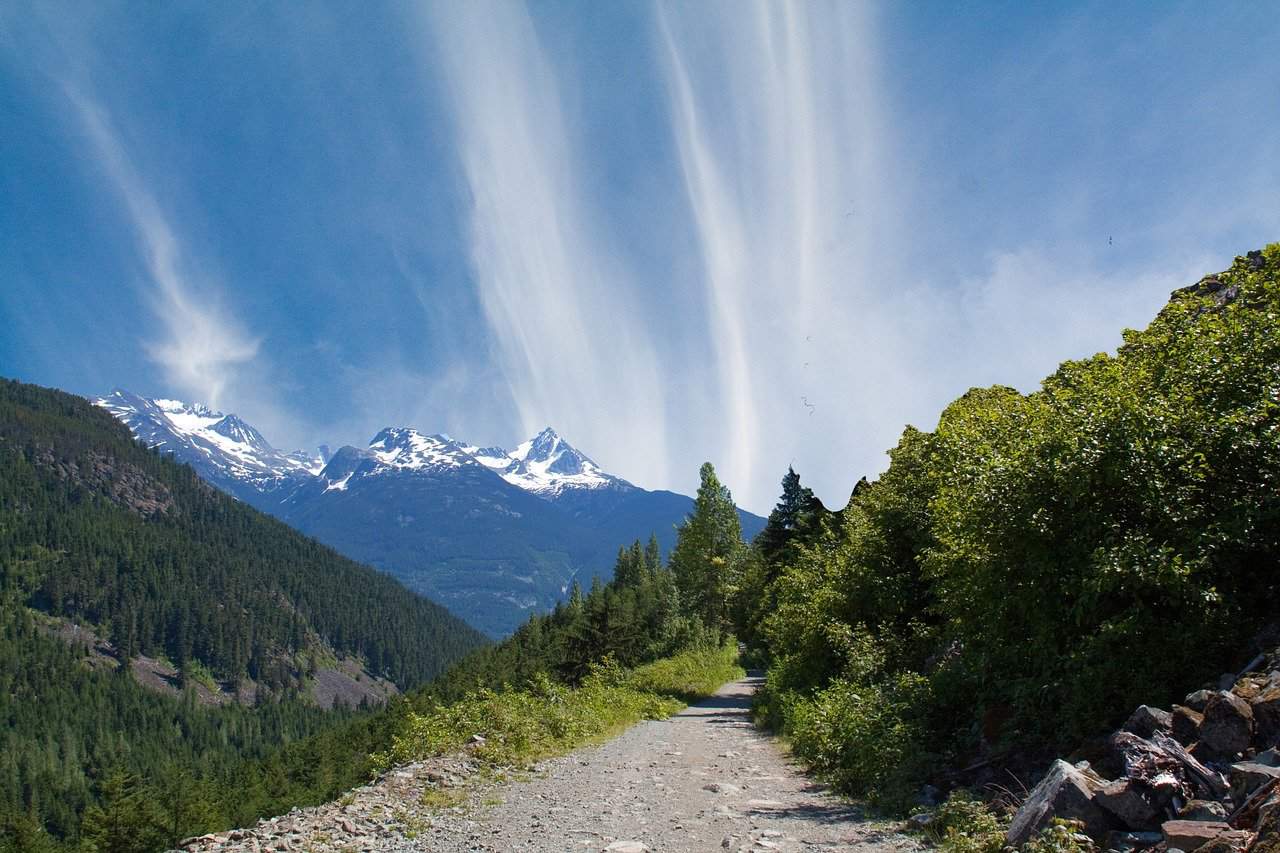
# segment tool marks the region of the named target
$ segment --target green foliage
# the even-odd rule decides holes
[[[448,705],[435,704],[421,712],[410,712],[392,741],[390,749],[373,757],[376,768],[382,768],[456,751],[471,743],[472,754],[494,765],[523,766],[547,756],[559,754],[591,740],[606,737],[642,719],[656,719],[668,716],[684,706],[673,694],[690,699],[704,697],[741,672],[733,667],[733,647],[694,650],[627,672],[611,657],[592,665],[578,687],[572,689],[543,675],[523,690],[482,688]]]
[[[1104,729],[1139,702],[1166,702],[1188,684],[1236,666],[1249,637],[1274,616],[1280,530],[1280,244],[1238,259],[1230,270],[1177,293],[1145,331],[1127,331],[1118,353],[1065,363],[1031,395],[1005,388],[975,389],[948,406],[932,434],[908,428],[891,454],[890,468],[874,483],[858,486],[848,507],[790,538],[784,550],[742,576],[765,606],[758,631],[770,659],[769,684],[759,707],[768,720],[793,736],[799,752],[846,790],[878,796],[909,785],[888,780],[893,764],[916,779],[926,757],[945,763],[978,751],[1063,747]],[[798,481],[789,471],[780,508],[793,504]]]
[[[915,782],[931,763],[919,746],[924,734],[923,713],[931,701],[928,681],[917,674],[902,672],[880,683],[854,683],[839,678],[810,697],[792,695],[788,710],[788,729],[795,754],[807,762],[820,776],[845,791],[859,795],[882,807],[900,810],[911,802]]]
[[[25,589],[19,602],[56,616],[76,618],[99,627],[124,656],[164,657],[183,665],[192,660],[217,680],[236,681],[248,678],[277,693],[302,687],[301,674],[292,668],[292,655],[318,644],[366,661],[371,670],[407,688],[424,682],[485,641],[480,635],[433,603],[410,593],[388,576],[353,562],[206,485],[192,470],[134,442],[127,429],[103,410],[76,396],[0,379],[0,587]]]
[[[730,631],[729,603],[733,595],[737,566],[743,547],[740,522],[730,491],[718,480],[711,462],[701,465],[700,484],[695,500],[695,508],[678,530],[677,543],[671,554],[670,565],[678,587],[684,612],[724,636]]]
[[[159,849],[185,837],[329,798],[367,778],[367,752],[384,741],[397,709],[376,718],[319,709],[306,700],[304,660],[339,652],[362,659],[406,688],[420,683],[483,642],[478,633],[383,575],[341,557],[206,485],[189,469],[142,447],[109,414],[72,395],[0,380],[0,721],[0,850],[62,849],[92,843],[100,849]],[[110,658],[52,634],[75,621],[110,639],[122,657],[143,654],[178,662],[182,683],[214,688],[251,678],[258,688],[259,707],[200,707],[191,691],[169,697],[144,688]]]
[[[1021,853],[1096,853],[1097,847],[1088,836],[1084,834],[1082,821],[1055,819],[1039,833],[1041,834],[1021,846]]]
[[[999,853],[1005,846],[1006,823],[984,803],[963,790],[957,790],[934,812],[924,831],[926,836],[944,853]]]

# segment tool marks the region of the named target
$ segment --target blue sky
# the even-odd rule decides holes
[[[149,395],[197,399],[243,415],[282,448],[363,442],[392,423],[510,447],[548,423],[610,470],[648,487],[693,492],[699,462],[710,458],[744,506],[767,512],[789,463],[831,504],[841,505],[858,476],[879,472],[904,423],[930,429],[943,406],[970,386],[1003,383],[1028,391],[1061,360],[1115,348],[1123,327],[1145,325],[1171,291],[1280,236],[1280,11],[1274,3],[909,4],[549,2],[511,3],[49,3],[0,6],[0,374],[92,395],[118,385]]]

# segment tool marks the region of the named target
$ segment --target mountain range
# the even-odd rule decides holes
[[[676,527],[693,508],[692,498],[671,492],[646,490],[607,472],[550,428],[511,450],[470,445],[443,434],[428,434],[408,427],[383,428],[364,449],[345,445],[331,454],[323,446],[316,454],[277,451],[257,430],[234,415],[170,399],[149,399],[118,388],[96,402],[128,426],[138,439],[191,465],[206,481],[358,560],[389,572],[412,589],[435,599],[490,636],[505,636],[536,612],[550,608],[566,596],[575,580],[588,586],[593,575],[608,580],[619,545],[656,535],[664,551],[673,545]],[[739,509],[744,537],[753,537],[765,525],[762,518]]]

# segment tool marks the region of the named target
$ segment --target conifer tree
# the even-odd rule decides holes
[[[800,477],[790,466],[782,481],[782,493],[777,504],[770,514],[765,527],[756,538],[754,543],[759,549],[761,556],[770,568],[786,562],[787,552],[795,539],[815,526],[822,510],[821,504],[810,489],[801,485]]]
[[[730,492],[718,479],[711,463],[706,461],[700,469],[700,483],[693,512],[679,528],[677,542],[671,556],[671,566],[686,614],[700,620],[706,627],[723,635],[728,630],[728,600],[733,584],[732,573],[742,546],[740,521]]]

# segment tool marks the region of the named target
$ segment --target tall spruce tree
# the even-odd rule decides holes
[[[786,561],[792,542],[816,526],[824,509],[810,488],[802,487],[799,475],[790,466],[782,481],[782,494],[768,518],[765,528],[759,533],[754,541],[767,567],[775,570],[770,572],[770,579],[777,574],[775,568]]]
[[[700,620],[709,628],[723,634],[728,630],[728,600],[733,587],[732,573],[743,545],[739,518],[730,492],[718,479],[711,463],[706,461],[700,469],[701,482],[696,497],[694,510],[679,528],[677,542],[671,556],[671,566],[686,614]]]

